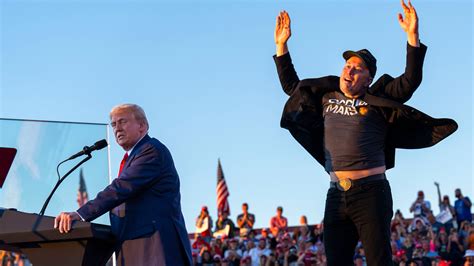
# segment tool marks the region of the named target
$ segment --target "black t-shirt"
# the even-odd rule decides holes
[[[348,98],[339,92],[331,92],[324,95],[322,99],[323,109],[324,125],[325,169],[328,171],[368,169],[385,165],[385,157],[384,150],[387,131],[387,123],[381,110],[372,106],[361,100]]]

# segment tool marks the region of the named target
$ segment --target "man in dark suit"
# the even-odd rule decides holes
[[[297,75],[288,52],[287,42],[291,35],[290,20],[288,13],[283,11],[278,15],[275,31],[276,54],[274,58],[282,87],[290,97],[285,106],[281,122],[281,126],[289,130],[293,137],[323,166],[330,176],[330,187],[327,194],[324,218],[324,242],[328,264],[338,266],[353,265],[353,256],[356,245],[360,238],[364,247],[368,265],[391,265],[390,222],[393,214],[391,189],[384,172],[394,166],[395,148],[422,148],[434,145],[452,133],[457,129],[457,125],[452,119],[434,119],[404,104],[410,98],[421,82],[424,57],[427,47],[419,42],[418,19],[415,9],[409,1],[407,5],[401,0],[404,16],[399,14],[398,18],[401,28],[407,33],[407,58],[405,72],[396,79],[384,73],[371,87],[377,69],[375,57],[366,49],[344,52],[343,57],[346,61],[340,77],[330,76],[320,78],[300,80]],[[362,25],[354,25],[353,29]]]
[[[70,232],[72,221],[77,220],[90,221],[109,211],[112,230],[117,239],[117,261],[119,265],[192,265],[192,259],[190,245],[180,204],[179,178],[169,151],[161,142],[148,136],[149,125],[143,109],[137,105],[131,104],[125,104],[114,107],[110,112],[111,124],[117,142],[126,152],[121,163],[118,177],[92,200],[88,202],[75,212],[64,212],[56,217],[54,226],[62,233]]]

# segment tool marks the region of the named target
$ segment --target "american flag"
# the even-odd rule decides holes
[[[77,196],[77,202],[80,208],[81,207],[88,201],[88,195],[86,186],[83,174],[83,170],[81,167],[80,171],[79,182],[79,186]]]
[[[226,183],[224,175],[221,164],[220,159],[218,159],[217,180],[217,206],[218,214],[221,213],[226,213],[230,215],[230,209],[228,201],[229,192]]]

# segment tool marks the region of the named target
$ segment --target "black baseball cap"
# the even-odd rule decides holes
[[[375,76],[377,68],[376,63],[376,59],[367,49],[363,49],[358,51],[353,51],[349,50],[344,52],[343,54],[343,58],[347,61],[349,58],[354,56],[358,57],[363,60],[368,69],[370,74],[372,78]]]

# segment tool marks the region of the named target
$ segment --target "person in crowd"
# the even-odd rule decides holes
[[[207,206],[203,206],[199,215],[196,220],[196,234],[197,234],[202,237],[205,241],[209,242],[212,236],[212,218],[210,217],[209,212]]]
[[[288,222],[287,218],[282,215],[284,209],[280,206],[278,206],[276,215],[271,218],[270,223],[270,230],[273,236],[278,239],[280,235],[286,232],[288,227]]]
[[[465,259],[464,266],[470,266],[474,265],[474,250],[466,250],[466,252],[464,256]]]
[[[238,247],[238,240],[234,238],[230,239],[229,240],[229,248],[225,251],[224,255],[224,259],[228,261],[229,265],[230,266],[239,265],[241,259],[243,254],[241,250]]]
[[[260,234],[256,236],[258,237],[256,238],[269,238],[269,229],[267,228],[263,228],[260,230]]]
[[[460,188],[455,189],[455,196],[457,199],[454,204],[454,207],[456,212],[456,216],[457,224],[460,225],[463,221],[467,221],[472,222],[472,217],[471,208],[472,204],[469,198],[470,197],[465,197],[462,193]]]
[[[206,249],[202,249],[201,253],[200,254],[200,262],[199,262],[195,265],[200,266],[214,266],[214,260],[212,256],[211,255],[210,251]]]
[[[300,225],[299,227],[295,229],[295,233],[293,235],[294,240],[295,238],[295,243],[299,244],[300,242],[304,242],[309,239],[311,238],[312,234],[311,229],[312,229],[308,224],[307,217],[304,215],[303,214],[300,218]]]
[[[431,205],[429,201],[424,199],[424,193],[422,190],[418,191],[416,200],[413,202],[410,208],[410,212],[414,212],[414,218],[420,217],[426,222],[428,222],[428,213],[430,213],[431,209]]]
[[[470,227],[468,237],[466,241],[466,246],[468,250],[474,250],[474,224],[471,224]]]
[[[462,265],[464,251],[464,247],[459,239],[458,232],[454,229],[452,229],[449,238],[447,249],[447,251],[449,255],[449,260],[453,262],[453,266],[460,265]]]
[[[441,194],[440,187],[439,183],[436,182],[434,183],[437,189],[438,198],[438,202],[440,210],[440,214],[438,215],[436,223],[436,227],[444,226],[447,231],[450,231],[454,226],[453,222],[455,218],[456,214],[455,208],[451,205],[450,200],[448,195],[444,195],[442,199]]]
[[[249,207],[247,203],[243,203],[242,206],[242,211],[243,213],[238,215],[237,218],[237,224],[239,228],[239,232],[241,237],[246,237],[250,232],[253,228],[255,221],[255,215],[251,213],[247,212]]]
[[[244,244],[244,245],[242,249],[243,251],[243,258],[249,257],[250,258],[250,262],[251,264],[251,259],[250,252],[252,249],[256,247],[256,242],[252,241],[254,240],[250,240],[242,243]]]
[[[396,231],[392,231],[391,234],[391,240],[392,252],[392,256],[395,256],[395,253],[399,250],[400,250],[402,246],[402,242],[399,235]],[[395,247],[395,251],[394,249]]]
[[[222,258],[223,254],[222,243],[221,239],[216,239],[212,238],[210,242],[210,251],[212,255],[216,255],[217,254],[221,256]]]
[[[252,265],[253,266],[259,266],[260,258],[263,255],[269,257],[271,251],[267,247],[267,242],[266,238],[260,238],[258,241],[258,245],[249,251],[249,256],[251,257]]]
[[[458,231],[458,235],[459,239],[464,247],[468,246],[466,244],[468,238],[471,225],[468,221],[462,221],[460,225]]]
[[[202,250],[203,249],[210,250],[211,248],[210,244],[205,241],[200,235],[196,234],[195,235],[195,240],[193,244],[191,245],[192,251],[192,252],[196,253],[200,253]]]
[[[313,265],[318,262],[317,261],[317,256],[316,251],[318,251],[313,248],[313,243],[311,239],[305,241],[301,244],[301,248],[299,253],[297,261],[299,265]]]
[[[233,238],[235,234],[235,226],[233,222],[228,217],[228,213],[224,212],[220,212],[218,215],[218,219],[216,222],[215,228],[214,237],[220,236],[222,237]]]
[[[449,255],[448,248],[449,238],[447,233],[444,228],[441,228],[438,234],[436,242],[437,251],[439,255],[443,260],[447,260],[450,258]]]

